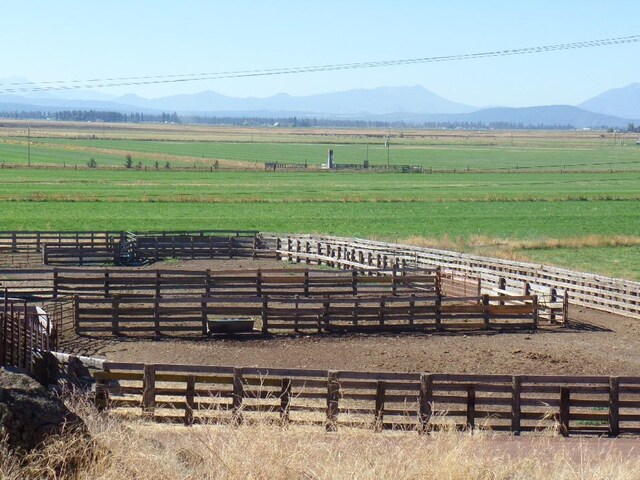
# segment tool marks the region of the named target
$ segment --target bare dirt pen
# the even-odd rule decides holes
[[[101,356],[113,361],[296,368],[340,369],[409,372],[470,373],[503,374],[636,375],[640,364],[640,323],[636,320],[578,307],[570,307],[570,327],[542,327],[537,332],[502,333],[428,334],[328,335],[291,335],[180,338],[165,336],[158,339],[117,337],[74,337],[66,341],[66,349],[78,354]],[[165,262],[142,268],[207,269],[216,270],[300,266],[272,260],[233,259],[229,260]]]

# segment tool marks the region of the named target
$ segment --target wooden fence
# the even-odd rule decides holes
[[[0,232],[0,261],[4,265],[14,265],[33,264],[34,259],[53,265],[73,265],[114,263],[118,264],[148,259],[179,258],[209,258],[249,256],[255,258],[269,256],[272,252],[256,231],[224,230],[204,230],[188,232],[146,232],[136,233],[120,231],[38,231]],[[39,260],[37,254],[43,255]]]
[[[97,406],[165,421],[179,421],[189,425],[195,422],[234,422],[271,421],[283,423],[319,424],[331,432],[342,426],[416,431],[422,433],[443,429],[482,429],[515,434],[552,429],[564,435],[601,435],[640,434],[640,377],[507,375],[366,372],[271,368],[125,363],[104,361],[99,364],[102,370],[95,373],[96,384],[95,401]]]
[[[160,297],[169,295],[194,296],[292,296],[314,297],[321,296],[401,294],[415,292],[440,294],[438,270],[399,270],[362,272],[357,270],[332,271],[304,268],[224,270],[159,270],[127,268],[103,269],[54,268],[50,269],[0,269],[0,287],[9,289],[13,295],[34,298],[56,298],[63,295],[80,295],[84,297],[139,296],[151,296]]]
[[[481,283],[481,289],[495,289],[522,290],[528,283],[532,292],[537,289],[543,289],[558,298],[566,297],[569,304],[579,305],[635,318],[640,317],[640,283],[529,263],[511,261],[434,249],[351,238],[307,235],[290,235],[262,234],[276,244],[276,251],[279,258],[291,261],[352,268],[389,268],[394,265],[415,268],[441,268],[443,272],[449,272],[453,275],[474,278]]]
[[[35,307],[28,304],[24,301],[18,301],[9,299],[5,292],[4,298],[0,298],[2,305],[0,309],[0,365],[5,366],[23,368],[31,372],[35,362],[35,355],[39,352],[47,351],[51,348],[56,348],[56,332],[52,317],[36,311]]]
[[[489,296],[461,298],[412,295],[385,296],[304,298],[215,296],[154,298],[130,297],[93,298],[75,297],[75,318],[76,332],[80,334],[111,333],[116,335],[138,333],[159,335],[165,333],[190,332],[209,333],[208,322],[230,318],[252,318],[259,321],[258,330],[265,334],[275,331],[362,332],[480,329],[536,329],[538,324],[538,306],[536,296]]]

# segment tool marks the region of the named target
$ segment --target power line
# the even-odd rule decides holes
[[[58,80],[39,82],[22,82],[0,83],[0,87],[9,87],[0,89],[0,93],[20,93],[59,90],[70,90],[158,84],[189,82],[197,81],[308,73],[385,67],[418,64],[459,61],[497,57],[524,55],[576,49],[582,49],[616,45],[636,43],[640,42],[640,35],[629,36],[522,48],[454,55],[363,62],[279,68],[199,73],[101,78],[78,80]]]

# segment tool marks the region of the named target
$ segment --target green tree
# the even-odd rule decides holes
[[[90,168],[95,168],[97,167],[97,163],[94,158],[92,158],[87,162],[87,166]]]
[[[132,158],[130,154],[127,154],[125,157],[125,167],[128,169],[132,168],[133,164]]]

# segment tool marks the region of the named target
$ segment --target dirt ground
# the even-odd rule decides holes
[[[79,354],[106,358],[113,361],[302,368],[413,372],[531,374],[567,374],[640,375],[640,320],[604,313],[572,305],[569,314],[571,324],[567,327],[542,327],[537,332],[507,333],[431,333],[334,335],[330,334],[253,336],[179,339],[168,337],[157,339],[98,337],[75,337],[65,341],[65,350]],[[229,269],[277,268],[303,266],[270,260],[239,259],[229,260],[166,262],[141,268],[202,269],[222,270]]]

